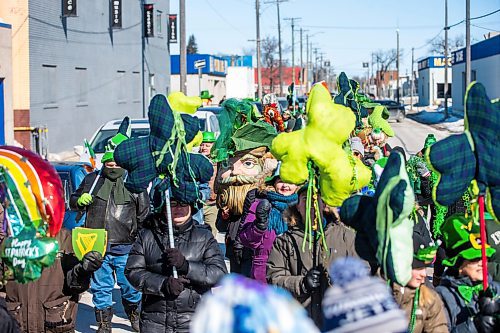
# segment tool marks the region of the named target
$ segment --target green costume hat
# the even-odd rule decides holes
[[[231,98],[223,103],[221,112],[218,117],[221,130],[220,134],[215,143],[212,153],[213,160],[217,162],[224,161],[238,152],[254,149],[260,147],[265,147],[270,148],[272,141],[277,135],[276,129],[271,125],[259,119],[255,113],[254,104],[248,101]]]
[[[420,218],[413,228],[413,245],[414,251],[412,267],[413,269],[417,269],[429,266],[433,263],[437,252],[438,247],[432,239],[423,219]]]
[[[210,94],[209,90],[203,90],[202,92],[201,90],[200,97],[202,99],[210,99],[214,97],[214,95]]]
[[[213,132],[209,132],[205,131],[202,134],[202,142],[211,143],[216,141],[215,134]]]
[[[474,223],[472,220],[468,220],[463,216],[456,214],[451,216],[445,221],[441,227],[447,259],[443,260],[443,264],[446,266],[456,266],[458,258],[472,260],[481,258],[481,242],[479,225]],[[486,245],[486,256],[491,257],[496,251],[487,244]]]
[[[114,152],[117,146],[124,141],[130,138],[131,134],[131,129],[130,120],[128,116],[123,119],[123,120],[120,126],[116,135],[109,139],[105,147],[105,152],[101,160],[103,164],[110,161],[114,161]]]

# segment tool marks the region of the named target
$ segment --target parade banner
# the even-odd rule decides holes
[[[111,0],[111,9],[110,7],[111,15],[111,28],[114,29],[121,29],[122,27],[122,1],[120,0]]]
[[[154,9],[154,5],[152,4],[144,4],[144,15],[143,19],[144,29],[144,37],[148,38],[150,37],[154,37],[154,26],[153,19]]]
[[[170,14],[169,16],[168,29],[169,39],[169,43],[177,43],[177,14]]]
[[[62,0],[62,3],[63,17],[76,17],[77,15],[77,0]]]
[[[107,243],[107,231],[104,229],[94,229],[79,227],[77,227],[72,230],[72,243],[74,252],[76,257],[81,261],[85,254],[91,251],[95,251],[99,252],[103,257],[105,254]]]

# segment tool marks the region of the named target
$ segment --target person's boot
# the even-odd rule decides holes
[[[112,320],[113,312],[111,307],[109,307],[102,310],[95,309],[95,313],[96,319],[98,325],[99,325],[97,330],[96,333],[111,333],[112,331],[112,326],[111,322]]]
[[[140,332],[139,321],[139,313],[138,309],[139,303],[134,303],[130,302],[127,300],[122,298],[122,302],[125,312],[131,323],[131,325],[132,329],[136,332]]]

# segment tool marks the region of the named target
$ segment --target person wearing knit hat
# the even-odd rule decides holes
[[[382,332],[386,333],[407,332],[408,322],[403,311],[398,306],[392,297],[388,287],[380,278],[370,276],[369,271],[361,260],[351,257],[336,259],[329,268],[332,285],[327,291],[322,302],[324,321],[322,332],[329,333],[363,333]]]
[[[215,288],[213,292],[203,298],[194,315],[190,328],[191,333],[211,333],[215,332],[234,333],[294,333],[298,332],[319,333],[311,319],[307,317],[306,312],[290,294],[282,289],[273,287],[233,274],[225,277],[221,282],[220,286]]]
[[[136,238],[138,230],[149,213],[149,201],[147,192],[133,193],[126,188],[124,179],[125,170],[115,162],[115,149],[129,139],[131,130],[129,117],[125,117],[120,126],[117,134],[108,140],[102,160],[103,166],[101,171],[88,174],[83,180],[79,188],[70,196],[70,209],[86,213],[85,227],[93,229],[107,229],[107,248],[102,267],[92,275],[90,291],[93,295],[98,332],[111,332],[111,322],[113,314],[113,307],[112,292],[116,282],[120,287],[123,306],[134,330],[139,332],[139,317],[138,306],[141,299],[141,293],[132,286],[125,276],[124,271],[130,249]]]
[[[363,159],[365,150],[360,138],[358,137],[354,137],[350,139],[350,145],[353,156],[361,160]]]
[[[449,320],[449,327],[452,332],[498,332],[499,327],[500,301],[500,284],[489,277],[487,290],[483,292],[483,286],[481,242],[479,225],[472,220],[458,214],[448,217],[441,227],[441,232],[443,236],[444,246],[447,258],[442,263],[448,267],[436,290],[443,299]],[[486,256],[491,257],[496,251],[486,244]]]
[[[443,304],[438,294],[431,288],[426,285],[427,273],[426,269],[434,262],[437,248],[432,239],[423,219],[419,219],[413,229],[413,245],[414,253],[412,267],[412,277],[405,287],[396,283],[392,283],[392,292],[397,304],[403,309],[409,322],[408,333],[420,333],[425,332],[444,333],[448,333],[447,318],[442,310]]]

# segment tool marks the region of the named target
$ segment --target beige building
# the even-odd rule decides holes
[[[30,94],[29,75],[29,36],[28,1],[18,0],[2,0],[0,3],[0,17],[13,27],[9,33],[12,47],[11,52],[12,66],[11,71],[14,75],[11,80],[12,96],[13,126],[21,128],[30,126],[29,111],[29,98]],[[30,131],[14,131],[14,136],[16,140],[24,146],[30,148]]]
[[[13,99],[13,82],[12,59],[12,29],[11,25],[5,22],[0,17],[0,117],[3,117],[3,123],[0,123],[0,144],[14,145],[14,138]]]

